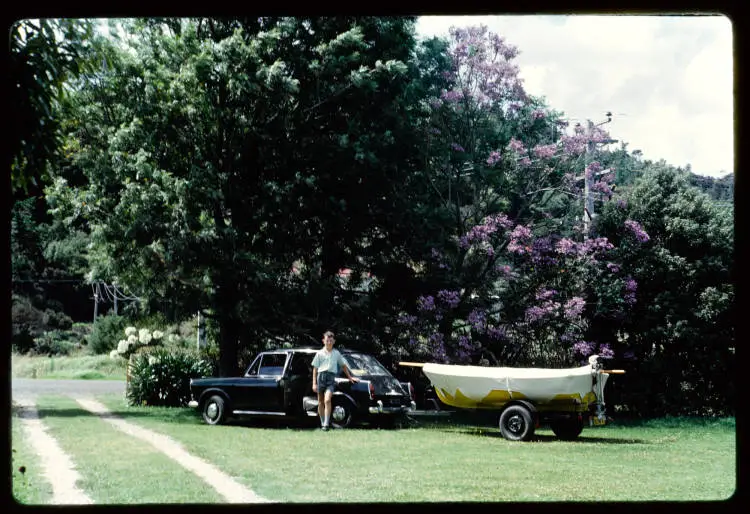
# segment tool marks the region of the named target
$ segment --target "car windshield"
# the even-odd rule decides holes
[[[387,376],[391,374],[372,356],[364,354],[350,354],[344,354],[344,358],[352,374],[359,376],[365,375],[380,376]]]

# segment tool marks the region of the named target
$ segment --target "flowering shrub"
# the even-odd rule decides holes
[[[200,378],[214,375],[215,371],[210,360],[202,357],[193,350],[187,350],[160,348],[148,348],[143,351],[133,355],[131,362],[131,378],[127,385],[126,392],[126,397],[130,405],[170,406],[170,407],[185,406],[190,399],[189,378]]]
[[[122,357],[128,359],[140,348],[149,345],[154,346],[160,344],[164,334],[159,329],[152,332],[145,328],[138,330],[134,327],[130,326],[125,329],[126,338],[118,341],[117,347],[110,352],[110,357],[114,359]]]

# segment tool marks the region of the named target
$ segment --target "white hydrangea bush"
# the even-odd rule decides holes
[[[146,328],[137,329],[136,327],[130,326],[125,329],[125,338],[118,341],[117,348],[110,352],[110,358],[114,359],[123,358],[128,359],[139,348],[145,346],[154,346],[159,344],[164,336],[163,332],[159,330],[152,331]]]

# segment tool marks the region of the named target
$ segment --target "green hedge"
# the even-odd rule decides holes
[[[203,358],[194,350],[185,350],[170,348],[157,347],[155,348],[144,348],[130,358],[130,377],[125,391],[129,405],[172,406],[170,407],[186,406],[190,398],[189,378],[199,378],[213,375],[213,366],[208,360]]]

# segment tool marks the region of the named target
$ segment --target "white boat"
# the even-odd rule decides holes
[[[428,363],[400,363],[403,365],[420,367],[431,383],[441,401],[450,406],[469,409],[501,409],[508,403],[515,400],[526,400],[534,403],[538,410],[571,411],[582,411],[588,409],[589,405],[596,403],[603,403],[603,390],[610,373],[624,373],[620,370],[602,370],[597,356],[591,356],[587,366],[563,369],[501,367],[490,367]]]

